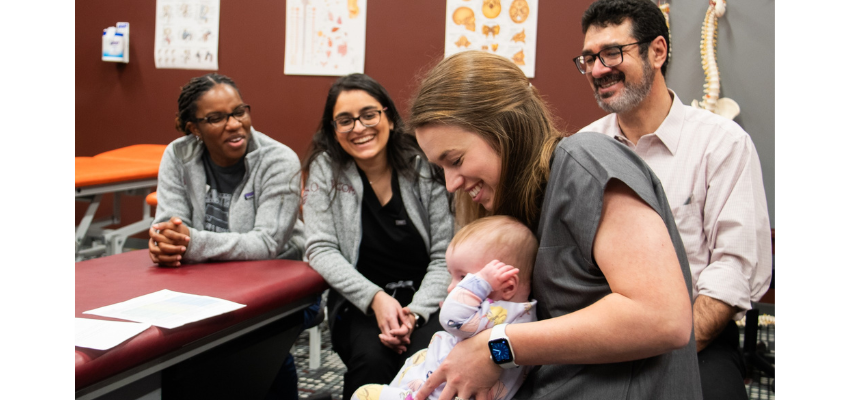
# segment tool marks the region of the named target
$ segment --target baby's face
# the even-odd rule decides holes
[[[468,240],[458,245],[453,245],[449,247],[446,253],[446,259],[447,267],[452,279],[447,292],[451,292],[464,277],[468,274],[473,274],[478,272],[488,263],[493,259],[487,258],[483,252],[476,250],[475,241]]]

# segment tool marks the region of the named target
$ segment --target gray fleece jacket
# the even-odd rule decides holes
[[[303,213],[307,235],[305,259],[325,279],[327,283],[367,316],[371,311],[369,307],[375,294],[383,289],[373,283],[356,270],[362,236],[361,209],[363,194],[363,185],[354,163],[350,162],[343,169],[338,181],[333,183],[331,158],[326,154],[322,154],[311,163],[303,195]],[[431,259],[422,282],[409,305],[402,304],[426,319],[439,308],[439,303],[447,296],[447,289],[451,279],[446,267],[445,253],[453,234],[454,220],[449,210],[448,197],[444,185],[431,179],[429,164],[418,157],[413,161],[418,167],[420,178],[413,182],[399,174],[399,185],[404,206],[413,224],[422,237]]]
[[[201,262],[211,260],[255,260],[281,258],[302,259],[304,240],[303,223],[298,220],[301,175],[299,158],[290,148],[253,129],[244,160],[246,171],[244,179],[237,188],[229,210],[229,228],[231,232],[219,233],[203,230],[205,192],[209,190],[202,162],[204,144],[191,135],[176,140],[168,145],[162,158],[158,176],[157,197],[158,202],[154,223],[166,221],[175,216],[180,217],[189,228],[190,240],[183,258],[187,262]]]

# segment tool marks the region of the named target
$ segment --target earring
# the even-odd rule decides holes
[[[197,142],[201,142],[201,140],[200,135],[193,135],[196,141]]]

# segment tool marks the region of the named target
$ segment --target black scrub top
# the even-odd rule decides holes
[[[364,189],[361,211],[362,234],[357,269],[365,277],[382,288],[404,307],[410,303],[426,272],[430,257],[424,241],[406,212],[402,199],[396,170],[392,171],[392,198],[382,207],[364,172],[358,168]]]

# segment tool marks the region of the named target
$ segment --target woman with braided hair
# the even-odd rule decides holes
[[[212,73],[191,79],[182,89],[178,99],[176,130],[186,135],[169,144],[164,152],[159,171],[157,191],[158,202],[154,222],[150,229],[149,254],[152,261],[164,267],[178,267],[185,263],[232,260],[257,260],[281,258],[301,260],[304,246],[303,224],[298,218],[300,199],[300,163],[296,154],[288,147],[253,129],[251,107],[244,103],[236,84],[226,76]],[[288,355],[275,381],[270,398],[297,398],[297,377],[292,356]],[[318,303],[305,312],[305,320],[312,320],[318,310]]]
[[[158,179],[157,193],[158,203],[154,223],[150,231],[149,252],[152,261],[162,266],[177,267],[183,263],[223,260],[251,260],[284,258],[300,260],[303,249],[303,224],[298,219],[300,196],[299,158],[290,148],[253,129],[250,106],[244,103],[234,82],[226,76],[213,73],[191,79],[183,88],[179,97],[176,129],[186,135],[170,143],[162,158]]]

